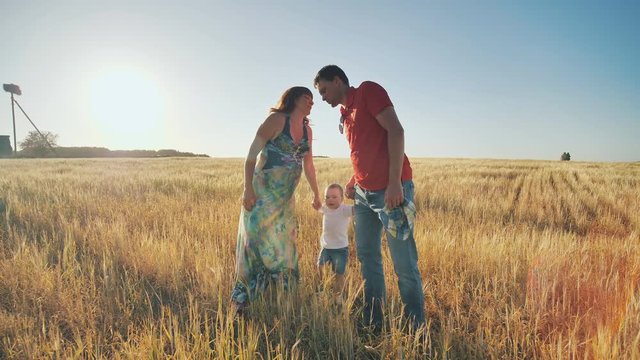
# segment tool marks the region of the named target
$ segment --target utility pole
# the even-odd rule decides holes
[[[3,84],[3,87],[4,91],[11,93],[11,103],[12,113],[13,127],[14,146],[13,148],[14,152],[14,156],[15,158],[17,154],[16,135],[15,114],[14,105],[15,103],[14,94],[18,95],[22,94],[21,90],[19,86],[14,84]]]
[[[11,104],[12,112],[13,128],[13,132],[14,148],[13,146],[14,157],[18,156],[17,155],[16,136],[15,114],[14,106],[15,108],[14,101],[14,95],[12,91],[11,96]]]
[[[11,93],[11,98],[12,114],[13,124],[14,146],[14,157],[17,157],[17,142],[16,137],[15,114],[15,105],[17,105],[22,112],[49,147],[53,153],[57,155],[57,153],[44,135],[40,131],[35,124],[30,118],[19,103],[14,99],[14,94],[18,95],[22,94],[19,86],[14,84],[3,84],[4,91]]]

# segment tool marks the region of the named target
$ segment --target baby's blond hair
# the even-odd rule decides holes
[[[344,194],[342,186],[336,183],[331,183],[325,190],[325,194],[328,190],[333,189],[338,189],[340,192],[341,197],[344,197]]]

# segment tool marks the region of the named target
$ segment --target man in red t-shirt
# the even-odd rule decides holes
[[[335,65],[327,65],[320,70],[313,82],[323,99],[333,107],[341,105],[340,131],[344,133],[349,143],[354,174],[345,188],[345,196],[355,200],[354,210],[356,247],[365,284],[365,321],[377,327],[382,325],[382,305],[386,295],[381,250],[382,228],[386,231],[388,243],[398,280],[401,297],[403,301],[405,314],[417,326],[424,324],[424,298],[420,273],[417,264],[417,254],[413,231],[413,222],[415,218],[414,191],[411,166],[404,152],[404,130],[398,119],[391,101],[385,89],[376,83],[365,80],[358,88],[351,87],[344,71]]]

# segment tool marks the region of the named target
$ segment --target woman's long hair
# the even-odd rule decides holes
[[[277,112],[289,114],[295,109],[296,102],[301,96],[308,95],[312,97],[312,92],[308,88],[300,86],[296,86],[288,89],[283,93],[278,102],[276,106],[270,109],[271,112]],[[309,122],[309,118],[305,118],[305,125]]]

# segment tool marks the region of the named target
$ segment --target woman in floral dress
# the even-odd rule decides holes
[[[242,312],[250,301],[260,294],[270,282],[281,279],[286,287],[290,281],[298,281],[298,259],[296,249],[296,225],[293,194],[303,171],[314,195],[312,206],[316,209],[321,208],[321,203],[312,156],[312,132],[307,118],[313,105],[313,97],[311,91],[304,87],[293,87],[284,92],[275,108],[271,108],[271,113],[259,128],[246,158],[244,169],[244,190],[238,230],[236,253],[236,283],[232,293],[232,300],[238,312]]]

